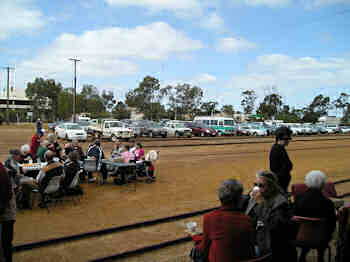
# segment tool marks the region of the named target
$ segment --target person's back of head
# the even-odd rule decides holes
[[[326,183],[326,177],[324,173],[318,170],[313,170],[308,173],[305,178],[305,184],[306,184],[308,188],[320,190],[322,190],[324,186]]]
[[[79,160],[80,156],[78,152],[77,151],[73,151],[69,153],[68,156],[69,160],[76,162]]]
[[[49,141],[51,143],[53,143],[55,140],[54,134],[50,133],[47,135],[48,142]]]
[[[22,145],[20,150],[23,155],[25,155],[29,153],[30,151],[30,146],[27,144],[23,144],[25,145]]]
[[[289,127],[285,126],[280,126],[282,127],[277,128],[275,132],[276,142],[280,141],[281,140],[290,139],[292,135],[292,131]]]
[[[47,162],[52,162],[54,157],[55,157],[55,153],[50,150],[49,150],[45,153],[44,157]]]
[[[227,179],[229,180],[224,180],[221,184],[218,190],[218,195],[219,199],[223,206],[224,205],[229,205],[235,207],[237,207],[241,197],[243,191],[243,187],[241,183],[234,179]]]

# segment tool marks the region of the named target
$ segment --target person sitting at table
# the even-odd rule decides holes
[[[136,147],[137,149],[136,142],[137,141],[132,141],[129,146],[129,151],[133,153],[135,153]]]
[[[139,161],[144,159],[144,151],[142,147],[142,144],[141,143],[137,143],[136,146],[135,155],[136,161]]]
[[[19,162],[21,158],[21,154],[19,150],[17,149],[13,149],[8,152],[10,153],[8,158],[3,165],[7,168],[9,176],[11,176],[14,181],[15,181],[16,185],[15,194],[16,192],[16,198],[18,202],[18,205],[23,208],[29,208],[30,206],[30,202],[31,192],[34,187],[35,189],[35,184],[32,178],[27,177],[22,174],[22,170]]]
[[[130,151],[130,147],[129,145],[125,145],[124,150],[122,153],[123,162],[126,163],[135,162],[135,155],[134,153]]]
[[[55,156],[56,156],[54,152],[49,150],[45,153],[45,160],[47,164],[39,173],[39,174],[36,179],[38,186],[40,192],[43,193],[48,185],[51,179],[56,176],[61,176],[63,177],[64,172],[63,165],[59,162],[54,161]],[[40,202],[39,206],[44,206],[43,199],[41,199],[41,204]]]
[[[100,140],[97,140],[93,143],[95,144],[90,145],[87,152],[87,156],[89,157],[93,157],[96,161],[97,170],[101,172],[103,178],[103,182],[107,181],[108,171],[106,166],[103,162],[102,164],[102,159],[104,159],[105,158],[103,150],[100,143]],[[88,172],[88,182],[94,182],[96,179],[92,177],[92,172]]]
[[[55,155],[54,157],[56,157],[60,159],[61,161],[61,153],[62,149],[58,142],[55,139],[54,134],[50,133],[47,137],[48,141],[49,141],[48,150],[52,151]]]
[[[116,140],[113,146],[111,153],[111,157],[113,158],[117,157],[121,157],[121,155],[123,151],[123,145],[121,144],[119,140]]]
[[[46,139],[41,142],[41,145],[37,152],[37,161],[40,162],[45,162],[44,154],[45,154],[48,149],[49,141]]]
[[[22,145],[20,150],[21,156],[21,158],[19,162],[21,164],[25,164],[32,163],[33,161],[32,155],[30,153],[30,146],[27,144],[23,144],[25,145]]]
[[[218,197],[221,203],[221,207],[203,216],[203,234],[199,235],[192,231],[189,231],[199,250],[202,255],[206,253],[209,262],[219,261],[222,262],[235,262],[249,260],[255,256],[255,248],[254,250],[255,236],[253,219],[241,212],[239,203],[240,203],[243,190],[243,185],[234,179],[229,179],[222,182],[218,190]]]
[[[68,158],[66,162],[64,164],[64,177],[62,181],[62,186],[65,191],[68,191],[70,185],[78,171],[82,170],[81,169],[79,162],[78,163],[79,159],[80,155],[79,155],[78,151],[73,151],[68,154]]]
[[[296,195],[295,204],[295,215],[298,216],[314,218],[321,218],[325,219],[328,226],[328,234],[326,243],[324,243],[324,246],[327,247],[328,243],[331,239],[334,231],[336,227],[336,212],[335,207],[333,202],[322,194],[322,190],[326,182],[326,177],[324,173],[320,171],[310,171],[305,178],[305,183],[309,189],[305,192]],[[298,262],[305,262],[307,254],[309,251],[309,249],[303,248],[300,256]],[[326,248],[322,248],[317,250],[318,256],[318,262],[324,262],[324,253]]]

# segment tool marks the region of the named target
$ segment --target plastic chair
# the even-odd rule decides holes
[[[255,258],[248,260],[240,261],[243,262],[268,262],[272,261],[272,253],[268,253],[268,254]]]
[[[48,207],[47,203],[51,201],[55,203],[55,205],[56,205],[58,201],[62,200],[62,196],[60,193],[60,185],[62,177],[63,176],[55,176],[51,178],[48,184],[45,189],[41,192],[40,193],[42,197],[42,205],[47,208],[47,211],[50,212]]]
[[[299,224],[299,227],[295,242],[295,246],[300,248],[317,249],[328,249],[328,261],[331,262],[331,249],[329,245],[329,240],[328,225],[326,219],[320,218],[312,218],[306,217],[294,216],[293,219],[295,221]]]
[[[79,186],[80,176],[80,175],[84,170],[80,169],[82,170],[77,171],[77,172],[74,177],[67,189],[69,190],[70,189],[74,189],[78,187]],[[71,197],[72,202],[73,200],[74,205],[76,204],[75,199],[75,197],[77,197],[79,202],[80,202],[80,195],[78,194],[72,194]]]

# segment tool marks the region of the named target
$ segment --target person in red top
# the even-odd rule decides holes
[[[208,258],[210,262],[231,262],[249,260],[255,256],[255,251],[254,246],[255,236],[253,222],[251,218],[241,212],[239,205],[244,187],[234,179],[231,179],[223,181],[218,191],[218,195],[222,206],[217,210],[215,210],[205,215],[203,219],[203,235],[195,235],[191,238],[196,242],[201,253],[205,253],[205,250],[209,247],[209,251]]]
[[[40,144],[41,140],[40,140],[43,134],[42,131],[40,134],[36,133],[32,136],[30,148],[30,153],[34,161],[35,159],[36,161],[37,156],[37,152],[40,147]]]

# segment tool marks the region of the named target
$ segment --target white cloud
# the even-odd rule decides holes
[[[226,52],[239,52],[243,50],[252,49],[253,49],[257,47],[256,44],[243,38],[227,37],[228,38],[223,38],[218,40],[217,46],[217,50],[219,51]]]
[[[290,0],[243,0],[243,1],[246,5],[253,6],[265,6],[273,8],[278,7],[285,7],[290,5],[292,1]]]
[[[0,40],[7,39],[9,36],[20,33],[28,33],[40,28],[44,26],[45,22],[43,15],[39,10],[31,6],[32,0],[2,0],[0,6],[0,18],[1,16],[0,25]]]
[[[217,78],[213,75],[207,73],[203,73],[198,75],[192,80],[188,82],[192,83],[194,85],[198,85],[200,88],[200,86],[210,84],[216,82]]]
[[[147,25],[130,28],[113,27],[92,31],[87,31],[79,35],[69,34],[65,33],[59,36],[48,48],[44,49],[40,55],[32,59],[17,63],[16,72],[18,79],[17,83],[23,83],[24,87],[26,81],[32,81],[34,77],[43,76],[47,74],[46,78],[53,77],[69,87],[73,76],[73,63],[67,58],[75,57],[82,60],[77,65],[78,77],[86,79],[96,79],[116,77],[136,73],[139,69],[140,62],[151,61],[161,61],[170,58],[176,58],[200,49],[203,44],[199,41],[190,39],[182,32],[176,30],[167,24],[162,22],[158,22]]]
[[[267,87],[276,86],[278,90],[284,98],[292,99],[295,104],[304,103],[312,98],[307,95],[321,88],[335,89],[339,87],[350,85],[350,58],[328,57],[330,58],[295,57],[279,54],[258,56],[255,63],[249,66],[247,72],[243,74],[233,76],[226,87],[234,91],[238,97],[242,90],[250,89],[254,89],[260,97],[264,96],[264,92]]]
[[[304,0],[302,1],[305,7],[306,6],[308,8],[316,8],[329,5],[342,4],[350,4],[350,0]]]
[[[224,22],[223,18],[216,13],[210,13],[206,18],[202,20],[201,25],[201,26],[205,28],[214,30],[216,29],[220,29],[224,27]]]

